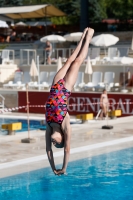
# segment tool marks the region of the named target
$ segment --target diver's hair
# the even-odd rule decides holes
[[[59,148],[64,148],[64,141],[63,139],[62,143],[61,143]]]
[[[59,143],[55,140],[56,141],[56,145],[53,145],[57,148],[63,148],[64,146],[64,136],[62,134],[62,139],[61,143]]]
[[[104,88],[103,91],[104,92],[107,90]]]
[[[62,141],[59,145],[60,146],[55,147],[58,148],[63,148],[64,146],[64,138],[63,136]]]

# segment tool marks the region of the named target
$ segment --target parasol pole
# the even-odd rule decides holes
[[[26,94],[27,108],[27,117],[28,131],[28,139],[30,139],[30,132],[29,119],[29,102],[28,89],[28,84],[26,84]]]
[[[26,95],[27,109],[27,118],[28,132],[28,138],[22,139],[21,142],[24,143],[32,143],[36,142],[36,139],[32,138],[30,138],[30,128],[29,124],[30,126],[29,121],[29,105],[30,101],[29,103],[28,89],[28,82],[26,85]]]

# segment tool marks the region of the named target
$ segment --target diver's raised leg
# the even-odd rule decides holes
[[[78,55],[74,61],[69,69],[69,70],[66,75],[65,78],[65,87],[69,90],[71,91],[72,90],[77,78],[78,72],[81,65],[85,58],[86,58],[88,51],[89,44],[94,33],[94,30],[90,28],[89,28],[83,42],[85,43],[83,44],[81,49]]]
[[[76,48],[72,54],[67,60],[63,67],[58,71],[54,78],[53,84],[54,84],[60,80],[60,79],[64,78],[68,70],[71,66],[71,65],[78,55],[81,49],[83,41],[85,37],[88,30],[88,29],[87,27],[84,31],[79,43]]]

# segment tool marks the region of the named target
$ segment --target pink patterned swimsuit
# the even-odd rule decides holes
[[[46,103],[46,120],[48,124],[53,123],[51,122],[57,123],[61,125],[67,113],[67,100],[68,98],[71,94],[70,90],[69,92],[64,86],[64,82],[65,83],[64,79],[61,79],[55,84],[51,87],[50,94]]]

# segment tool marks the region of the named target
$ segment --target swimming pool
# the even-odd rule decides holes
[[[28,131],[28,129],[27,120],[23,119],[13,119],[9,118],[11,119],[5,118],[0,118],[0,135],[6,135],[7,133],[7,131],[2,129],[1,130],[1,125],[4,124],[19,122],[23,123],[22,124],[22,130],[16,131],[17,132],[21,132]],[[30,118],[30,130],[35,130],[39,129],[42,130],[46,130],[46,126],[45,125],[41,125],[40,121],[45,121],[43,120],[31,120]],[[78,124],[81,124],[81,121],[80,120],[78,121],[71,120],[70,124],[76,124],[74,123]]]
[[[40,170],[32,171],[18,175],[10,177],[0,179],[0,200],[8,200],[6,199],[15,200],[55,200],[53,199],[62,200],[108,200],[133,200],[133,148],[132,148],[101,155],[84,159],[69,163],[68,171],[68,175],[60,176],[56,176],[52,173],[50,168],[45,168]]]
[[[28,131],[28,129],[27,120],[21,119],[12,119],[4,118],[0,118],[0,135],[6,135],[7,133],[7,131],[2,129],[1,130],[1,125],[4,124],[19,122],[23,123],[22,124],[22,129],[18,131],[15,132],[19,132]],[[41,125],[39,120],[30,120],[29,122],[30,126],[30,130],[43,129],[47,128],[45,127],[47,126],[43,126]]]

